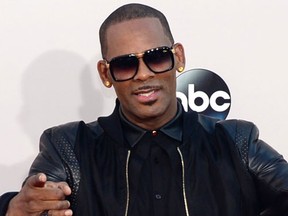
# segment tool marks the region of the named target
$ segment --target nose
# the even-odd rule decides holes
[[[147,66],[143,60],[143,58],[138,58],[139,62],[139,65],[137,73],[134,78],[134,80],[139,80],[144,81],[149,79],[155,76],[155,73],[150,70]]]

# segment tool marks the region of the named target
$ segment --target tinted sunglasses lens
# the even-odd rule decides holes
[[[134,56],[128,55],[130,56],[125,56],[117,57],[111,60],[110,65],[110,70],[113,77],[116,81],[121,81],[128,80],[132,78],[133,78],[137,71],[138,67],[138,62],[139,62],[136,56]]]
[[[174,67],[174,59],[173,54],[170,48],[166,47],[161,47],[163,48],[157,48],[153,50],[149,51],[146,52],[143,58],[146,64],[149,68],[152,71],[156,73],[164,72],[170,70]]]

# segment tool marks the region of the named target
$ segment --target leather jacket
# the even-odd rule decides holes
[[[178,151],[181,158],[183,175],[183,200],[185,208],[186,216],[193,215],[249,216],[256,215],[266,216],[273,215],[288,215],[288,165],[281,155],[264,142],[258,138],[258,129],[253,123],[239,120],[227,120],[221,121],[192,112],[184,113],[183,132],[183,144],[179,147]],[[45,131],[41,137],[40,146],[40,152],[31,167],[29,176],[42,171],[47,174],[49,181],[67,181],[72,189],[72,194],[69,198],[75,215],[133,215],[130,197],[134,197],[129,192],[129,186],[127,168],[129,164],[129,156],[133,150],[124,145],[117,105],[112,115],[107,117],[100,117],[97,121],[87,124],[83,122],[74,122],[51,128]],[[97,151],[104,153],[114,151],[120,159],[116,161],[112,156],[107,156],[114,169],[120,172],[120,176],[113,175],[106,179],[105,171],[98,169],[99,173],[95,174],[95,181],[104,182],[100,187],[95,189],[99,200],[95,202],[89,202],[90,189],[84,173],[88,172],[82,162],[83,155],[81,151],[91,143],[97,146]],[[12,195],[8,193],[0,198],[0,215],[4,216],[5,209]],[[206,141],[202,143],[197,154],[193,153],[193,139],[200,140],[205,136]],[[207,186],[197,186],[197,182],[205,181],[209,179]],[[196,164],[206,164],[198,170],[192,166]],[[106,187],[113,187],[114,194],[109,194]],[[105,185],[108,181],[113,183]],[[200,180],[196,181],[199,176]]]

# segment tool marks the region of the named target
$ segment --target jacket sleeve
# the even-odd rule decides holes
[[[40,152],[35,160],[32,165],[30,170],[29,175],[38,174],[36,173],[42,172],[46,174],[49,181],[66,181],[71,188],[72,192],[68,199],[70,201],[72,210],[76,206],[78,189],[79,189],[80,181],[81,177],[80,172],[80,168],[77,157],[74,150],[75,144],[78,138],[79,127],[85,127],[85,122],[72,122],[62,125],[46,130],[41,137],[40,144]]]
[[[18,192],[9,192],[7,193],[6,193],[0,196],[0,216],[5,216],[6,214],[7,209],[10,201],[13,197],[17,195]]]
[[[74,152],[74,148],[75,144],[78,134],[78,130],[80,125],[85,125],[85,122],[71,122],[59,126],[48,129],[43,133],[40,139],[40,151],[38,155],[32,164],[30,169],[29,176],[42,172],[46,174],[49,181],[64,181],[71,180],[71,173],[73,178],[79,171],[79,167],[77,159]]]
[[[288,215],[288,165],[284,158],[275,150],[270,146],[263,141],[258,138],[259,133],[257,127],[253,125],[251,132],[249,140],[248,161],[248,168],[255,182],[261,204],[262,211],[261,216],[269,216]]]
[[[64,181],[67,179],[66,175],[65,168],[60,155],[55,146],[55,144],[52,140],[52,136],[54,128],[52,128],[45,131],[44,132],[41,136],[40,141],[40,150],[37,156],[30,167],[29,176],[34,175],[40,172],[44,173],[46,174],[49,181]]]
[[[64,167],[60,157],[53,144],[51,141],[51,135],[52,129],[47,129],[42,135],[40,141],[40,151],[36,158],[32,164],[32,165],[29,172],[29,176],[42,172],[45,173],[50,181],[64,181],[66,180],[66,176]],[[10,201],[13,197],[17,195],[17,192],[9,192],[0,196],[0,216],[5,216]]]

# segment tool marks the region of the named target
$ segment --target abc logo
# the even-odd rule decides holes
[[[230,110],[231,103],[231,99],[230,92],[226,84],[223,79],[213,72],[205,69],[193,69],[185,72],[177,77],[177,90],[176,95],[181,101],[185,111],[191,110],[220,119],[224,119],[227,117]]]

